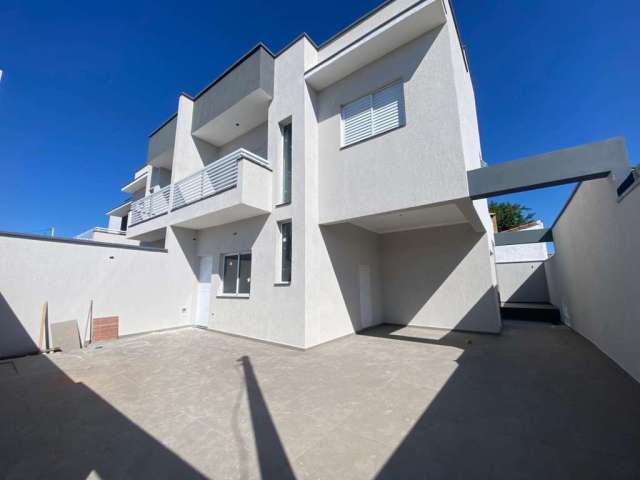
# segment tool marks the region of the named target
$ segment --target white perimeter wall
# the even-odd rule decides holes
[[[84,333],[90,300],[94,302],[93,317],[119,316],[120,335],[124,335],[190,324],[196,278],[191,267],[195,251],[192,231],[177,229],[168,233],[167,242],[169,253],[18,238],[0,236],[0,263],[2,270],[0,277],[0,357],[24,354],[33,350],[39,336],[42,304],[49,301],[49,322],[54,323],[74,319],[78,321],[81,333]]]
[[[528,262],[524,261],[522,262],[496,263],[497,268],[498,284],[501,302],[549,303],[549,296],[544,262],[540,261]]]
[[[553,228],[555,253],[546,263],[552,303],[560,309],[564,322],[590,340],[640,382],[640,283],[638,275],[640,268],[640,223],[637,218],[640,207],[640,189],[636,188],[618,204],[614,186],[609,178],[582,183]]]

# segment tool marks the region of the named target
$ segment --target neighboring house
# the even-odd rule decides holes
[[[543,242],[536,243],[495,246],[495,259],[496,263],[527,262],[545,261],[548,257],[548,253],[547,244]],[[504,231],[503,233],[531,230],[540,230],[544,229],[543,221],[537,220]]]
[[[124,229],[116,228],[94,227],[74,237],[75,239],[84,240],[89,240],[98,242],[140,245],[139,241],[126,238],[126,224]]]
[[[125,237],[129,222],[129,214],[132,202],[148,196],[168,184],[170,179],[169,172],[162,169],[157,169],[146,164],[135,172],[133,180],[129,182],[121,188],[122,192],[129,194],[129,198],[125,202],[106,213],[108,217],[108,224],[107,228],[99,227],[95,227],[75,237],[77,238],[104,242],[140,245],[140,241]]]
[[[149,136],[147,164],[123,190],[132,194],[132,201],[110,211],[110,228],[127,215],[126,238],[151,246],[166,247],[169,254],[188,259],[194,274],[191,322],[212,329],[302,347],[309,347],[383,322],[497,333],[501,327],[492,250],[493,233],[486,200],[470,200],[467,171],[482,167],[474,94],[466,58],[448,2],[440,0],[398,0],[385,3],[318,47],[307,35],[302,35],[277,54],[259,44],[194,97],[180,93],[177,112]],[[177,282],[171,271],[166,271],[167,282]]]

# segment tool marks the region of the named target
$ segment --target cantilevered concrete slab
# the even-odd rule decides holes
[[[150,134],[149,139],[147,157],[147,163],[156,167],[166,168],[170,169],[172,164],[172,160],[175,142],[177,119],[177,114],[175,114],[164,123]]]
[[[273,96],[274,68],[274,57],[263,45],[258,45],[232,66],[194,98],[193,123],[193,135],[214,145],[220,146],[249,131],[267,121],[268,105]]]
[[[424,0],[415,4],[401,12],[360,38],[340,50],[306,72],[305,79],[308,84],[315,89],[321,90],[333,84],[359,69],[371,63],[392,51],[425,33],[445,23],[446,15],[443,2],[435,0]]]
[[[476,199],[552,186],[605,177],[612,172],[628,170],[628,160],[623,138],[617,137],[608,140],[560,150],[473,170],[468,171],[469,194],[472,199]]]

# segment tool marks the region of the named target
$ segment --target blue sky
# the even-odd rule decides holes
[[[147,135],[176,110],[178,92],[196,93],[260,40],[276,52],[304,30],[319,43],[380,3],[376,0],[343,1],[325,0],[311,15],[301,1],[187,2],[73,2],[6,0],[0,4],[0,69],[5,70],[0,86],[0,162],[3,185],[0,189],[0,230],[38,233],[54,225],[59,235],[71,236],[95,225],[106,225],[105,212],[125,199],[119,190],[145,160]],[[520,0],[502,1],[456,0],[454,4],[464,42],[468,49],[475,86],[484,159],[491,164],[618,135],[625,136],[632,164],[636,164],[640,155],[640,49],[635,27],[640,16],[640,4],[634,1]],[[529,206],[550,226],[573,187],[566,186],[503,197]]]

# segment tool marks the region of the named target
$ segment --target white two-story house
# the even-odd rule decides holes
[[[306,348],[379,324],[389,323],[497,333],[501,328],[492,245],[493,231],[485,200],[470,200],[467,171],[481,167],[482,159],[472,81],[448,0],[398,0],[387,2],[319,46],[303,34],[275,55],[264,44],[255,47],[195,96],[179,94],[177,112],[149,136],[147,164],[126,187],[134,200],[108,212],[115,222],[127,216],[126,239],[168,249],[168,254],[186,259],[193,270],[191,295],[175,308],[195,324],[219,331]],[[166,282],[179,281],[167,270]]]

